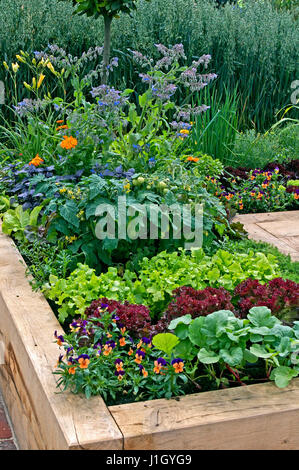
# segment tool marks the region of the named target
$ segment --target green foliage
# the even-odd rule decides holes
[[[171,253],[162,252],[150,259],[144,258],[140,265],[140,269],[137,280],[134,285],[135,296],[138,302],[149,306],[152,314],[162,313],[171,299],[172,291],[181,286],[190,286],[196,289],[203,289],[208,286],[217,288],[222,286],[231,292],[237,284],[248,278],[259,279],[262,283],[279,275],[278,267],[274,256],[251,251],[247,254],[239,253],[231,254],[223,250],[219,250],[211,257],[206,256],[202,249],[192,251],[191,256],[183,251]]]
[[[196,121],[191,133],[188,145],[192,154],[198,150],[204,153],[211,155],[226,164],[230,159],[233,153],[233,149],[239,126],[237,88],[232,92],[225,91],[224,96],[218,96],[217,90],[214,85],[211,91],[206,89],[202,96],[203,103],[211,107],[206,112],[196,117]]]
[[[128,48],[142,51],[152,54],[154,43],[172,44],[183,42],[188,59],[204,53],[212,54],[214,71],[220,76],[216,87],[222,95],[225,89],[233,91],[237,85],[240,98],[240,110],[244,115],[244,123],[251,128],[253,120],[259,130],[267,129],[273,121],[275,112],[290,101],[290,83],[298,78],[298,16],[295,20],[289,12],[277,11],[266,2],[247,1],[241,9],[228,4],[223,8],[215,9],[215,2],[187,0],[156,0],[149,3],[145,0],[140,0],[132,18],[123,15],[112,24],[112,45],[120,59],[119,68],[113,72],[111,83],[118,87],[134,88],[136,81],[131,55],[126,52]],[[103,43],[104,35],[103,20],[74,15],[71,1],[48,0],[2,0],[0,16],[0,39],[1,61],[15,62],[15,51],[21,49],[28,51],[39,50],[54,42],[66,49],[74,56],[79,56],[88,48]],[[7,103],[13,89],[7,83]],[[27,73],[22,70],[22,80],[27,81]],[[0,78],[3,81],[5,77],[3,69]]]
[[[295,126],[290,124],[279,130],[277,128],[265,134],[257,134],[253,129],[244,133],[237,134],[233,152],[226,163],[233,167],[262,168],[272,161],[280,162],[282,163],[287,160],[297,159],[299,151],[299,126]]]
[[[186,321],[186,316],[172,321],[169,326],[179,338],[183,338],[184,348],[179,344],[174,349],[173,354],[179,353],[183,360],[191,360],[197,358],[207,373],[216,383],[219,388],[220,384],[228,385],[227,377],[223,377],[224,370],[228,370],[233,374],[234,380],[240,384],[254,379],[247,364],[254,364],[261,361],[265,364],[261,367],[267,378],[275,381],[276,385],[281,388],[286,387],[293,377],[299,376],[299,370],[297,357],[299,344],[299,337],[298,330],[299,322],[295,322],[293,328],[283,325],[281,321],[271,315],[271,311],[266,307],[253,307],[248,315],[248,319],[244,320],[235,317],[232,312],[225,310],[215,312],[206,316]]]
[[[21,242],[18,247],[27,265],[27,275],[31,274],[33,278],[29,280],[31,285],[34,290],[42,289],[49,279],[49,275],[54,275],[60,278],[66,278],[72,263],[72,254],[61,246],[53,245],[47,243],[43,240],[35,237],[33,241],[28,243],[28,240]]]
[[[132,10],[136,9],[136,0],[73,0],[73,3],[76,7],[75,11],[80,14],[85,14],[88,16],[93,16],[96,18],[100,16],[109,16],[113,17],[118,16],[121,12],[130,14]]]
[[[223,249],[232,253],[244,253],[248,254],[250,252],[261,252],[266,255],[270,254],[274,256],[276,260],[278,266],[278,270],[281,274],[284,279],[289,279],[295,282],[299,283],[299,262],[292,262],[290,255],[286,255],[282,253],[275,247],[267,243],[253,241],[255,240],[243,239],[245,240],[238,241],[226,240],[222,246]]]
[[[37,231],[38,227],[38,217],[41,210],[43,206],[36,206],[31,212],[29,209],[24,211],[21,205],[19,205],[14,209],[10,209],[5,212],[3,217],[2,232],[11,235],[12,233],[16,240],[23,241],[27,239],[28,233],[25,231]]]
[[[128,273],[126,278],[121,278],[118,274],[116,268],[110,267],[106,273],[96,277],[95,270],[86,265],[78,264],[77,269],[71,273],[69,277],[65,279],[55,276],[51,274],[49,278],[49,284],[45,286],[44,291],[48,298],[55,301],[58,306],[59,320],[63,323],[69,317],[79,315],[83,316],[86,308],[90,305],[91,301],[101,297],[106,297],[110,299],[122,301],[127,300],[132,303],[136,303],[132,289],[130,289],[130,277]]]

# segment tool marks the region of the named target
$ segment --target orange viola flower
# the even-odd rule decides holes
[[[123,336],[126,330],[126,327],[122,327],[120,330],[122,334]]]
[[[74,375],[76,370],[76,367],[74,366],[70,368],[69,367],[68,372],[69,374]]]
[[[108,331],[107,334],[106,334],[108,338],[111,338],[112,336]]]
[[[148,376],[148,373],[143,367],[142,372],[143,376],[146,377]]]
[[[124,337],[122,337],[119,341],[119,345],[121,346],[125,346],[126,342]]]
[[[172,362],[172,365],[175,371],[175,373],[178,373],[183,372],[184,366],[184,362],[182,360],[178,359],[174,359]]]
[[[86,358],[80,358],[78,359],[79,365],[79,367],[82,369],[87,369],[90,362],[90,360]]]
[[[106,356],[108,356],[112,350],[112,347],[107,345],[107,343],[104,347],[103,355]]]
[[[132,348],[131,347],[128,353],[128,354],[130,357],[133,353],[134,352]]]
[[[77,139],[71,136],[63,136],[64,139],[60,144],[61,147],[67,149],[71,149],[76,147],[78,143]]]

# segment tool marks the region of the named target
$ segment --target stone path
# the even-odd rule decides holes
[[[237,215],[233,221],[242,223],[250,238],[256,241],[266,242],[275,246],[284,254],[290,254],[292,261],[299,261],[299,211],[287,211],[285,212],[267,213],[247,214]]]
[[[16,442],[15,441],[11,428],[5,407],[4,406],[3,399],[0,391],[0,451],[3,450],[17,450]]]

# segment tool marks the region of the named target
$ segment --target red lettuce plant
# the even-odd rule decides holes
[[[148,330],[151,322],[149,310],[146,306],[142,305],[130,304],[127,300],[123,303],[105,298],[101,298],[92,302],[90,306],[85,311],[86,318],[99,317],[102,315],[101,310],[105,304],[105,307],[109,313],[114,313],[118,323],[122,324],[128,330],[132,333],[141,336]]]
[[[237,299],[237,308],[242,318],[246,317],[249,310],[254,306],[267,306],[271,311],[273,315],[286,320],[295,318],[298,314],[299,306],[299,284],[290,280],[285,280],[281,278],[276,278],[263,285],[258,282],[258,280],[248,279],[244,281],[235,288],[234,294]]]
[[[197,290],[191,287],[183,286],[173,291],[173,293],[175,300],[170,303],[166,311],[166,315],[170,323],[172,319],[188,314],[189,314],[194,318],[200,316],[205,316],[216,311],[224,309],[229,310],[233,310],[233,306],[231,302],[231,296],[229,292],[223,288],[216,288],[208,287],[202,290]]]

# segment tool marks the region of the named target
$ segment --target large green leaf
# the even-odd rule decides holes
[[[168,355],[170,355],[173,349],[179,342],[179,338],[173,334],[171,333],[161,333],[159,334],[154,336],[152,342],[154,346],[164,352]]]

